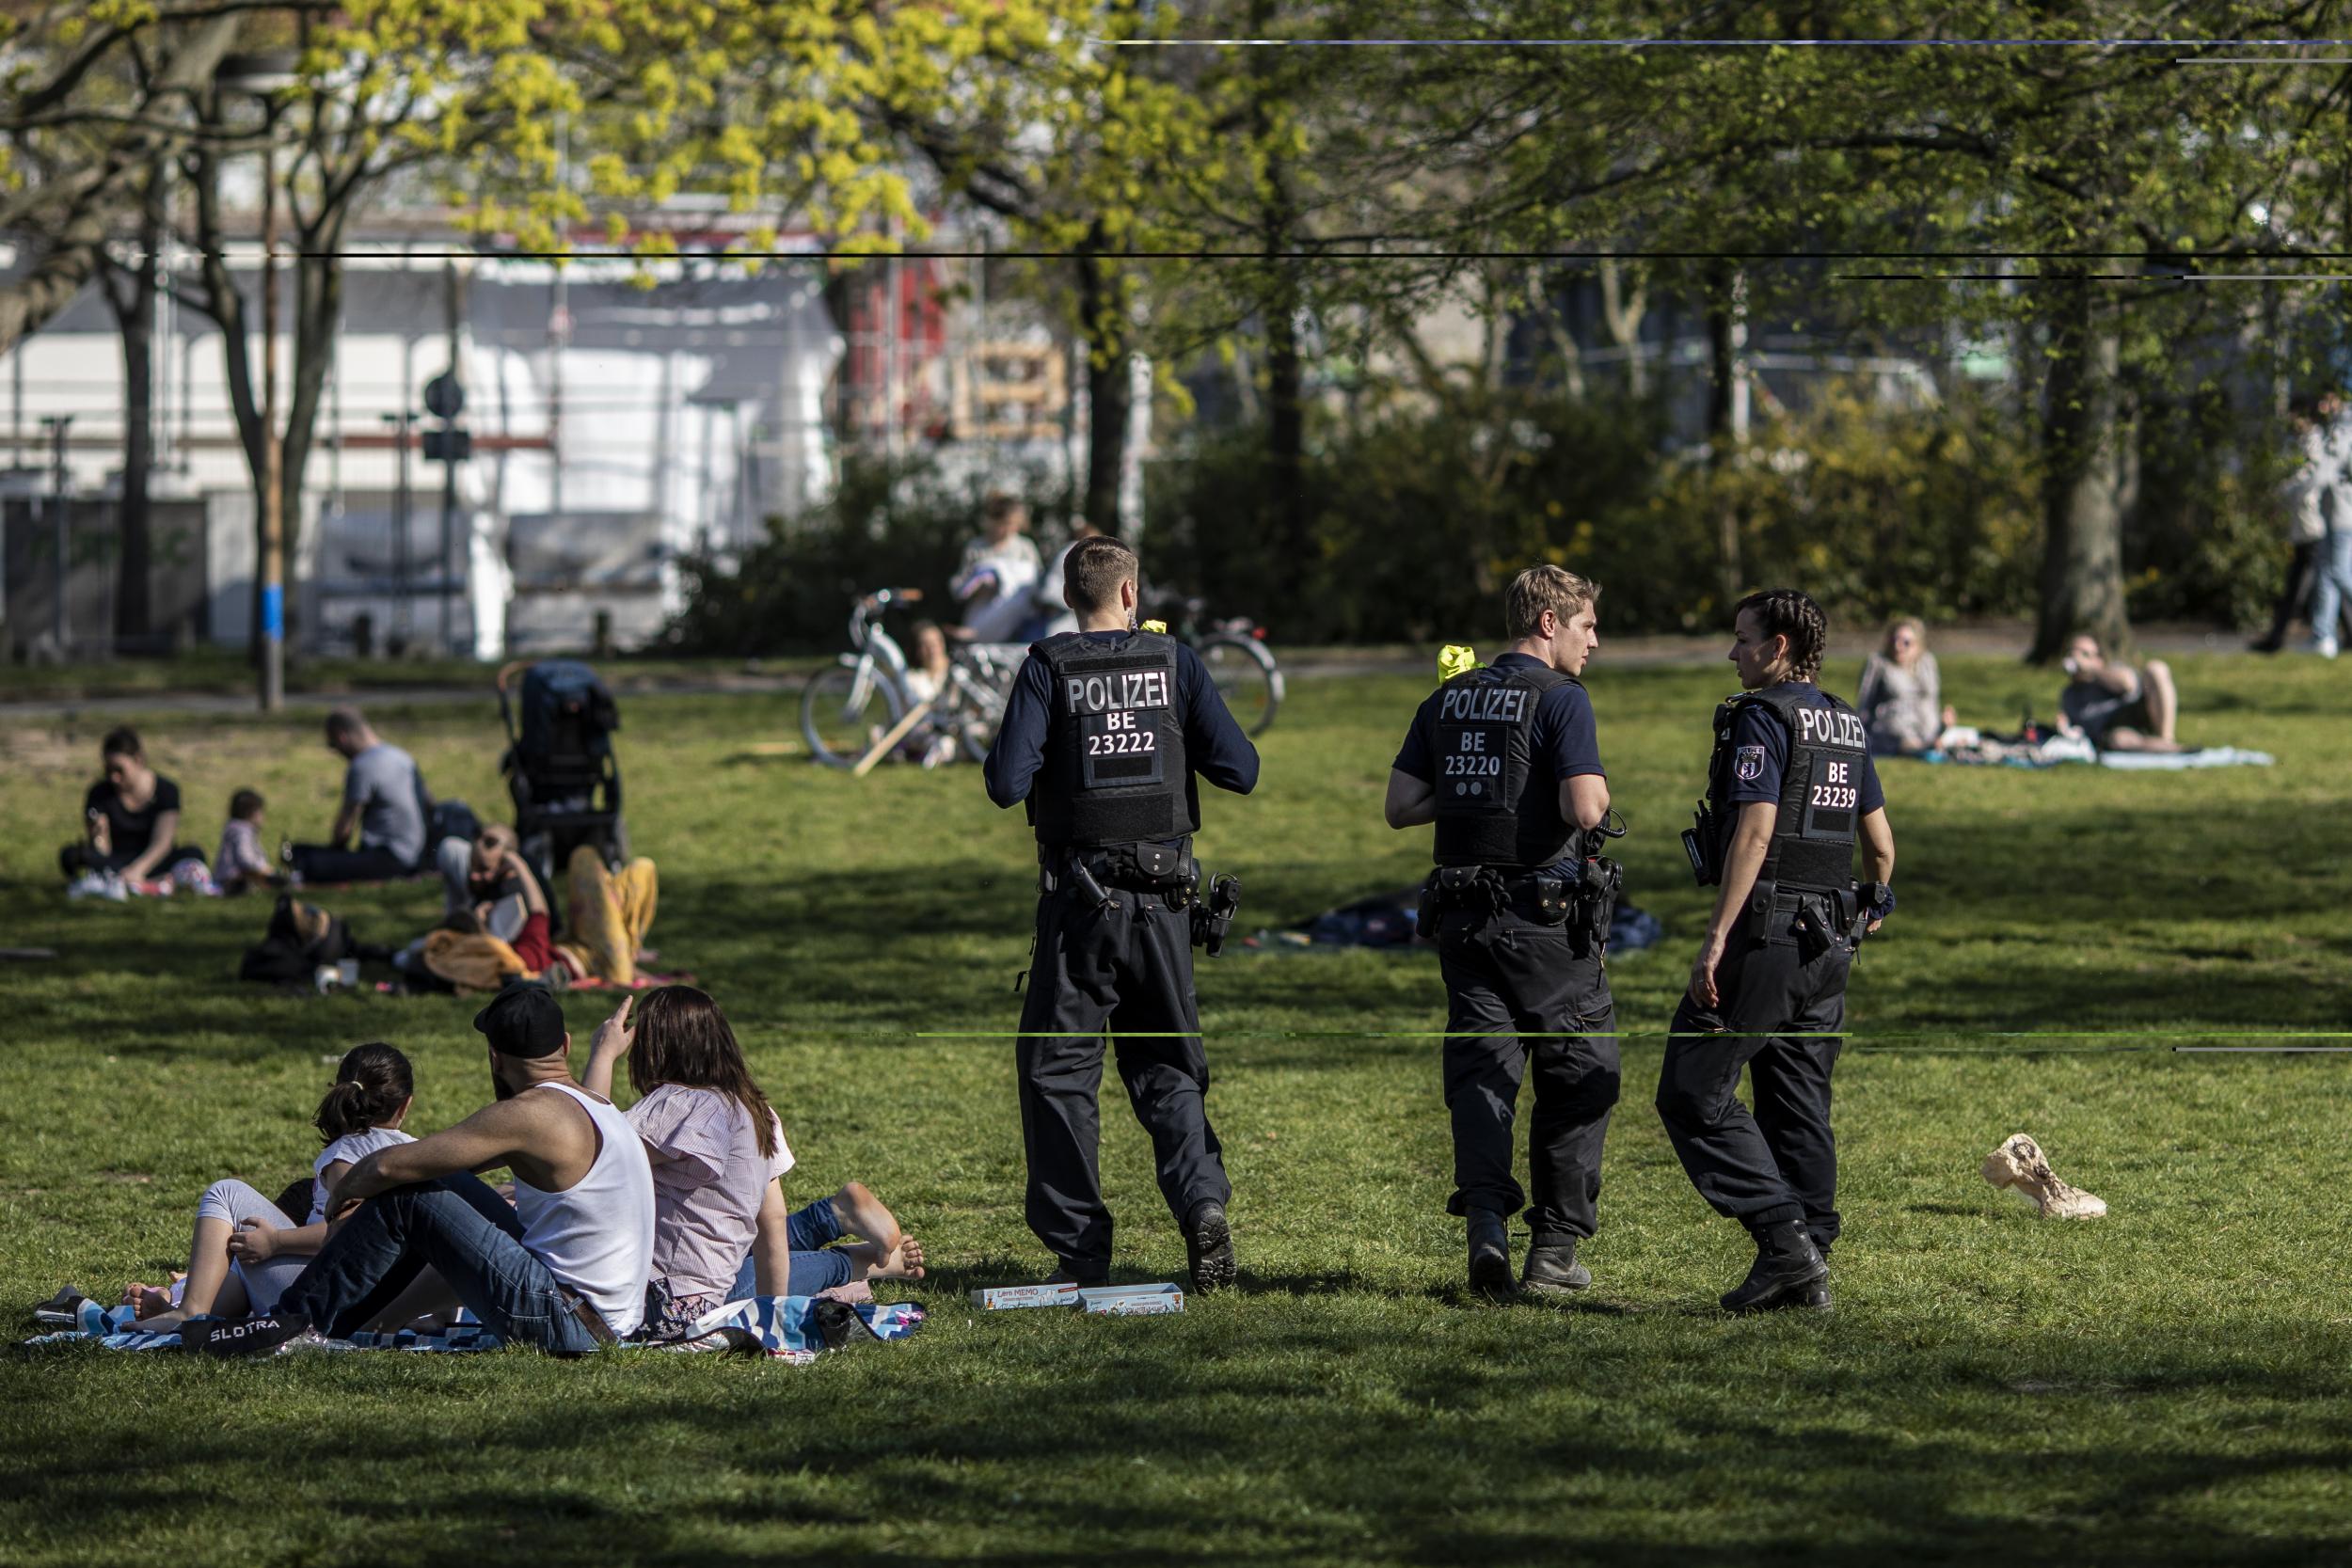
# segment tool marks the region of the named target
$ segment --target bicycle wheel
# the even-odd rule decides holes
[[[937,721],[941,728],[953,734],[963,755],[973,763],[984,763],[995,737],[1009,693],[1009,684],[999,685],[993,672],[961,663],[951,670],[947,694],[941,705],[945,715]]]
[[[1201,640],[1196,650],[1236,721],[1251,737],[1260,735],[1272,723],[1284,696],[1284,680],[1272,651],[1256,639],[1220,633]]]
[[[836,666],[816,674],[804,689],[801,710],[802,732],[813,759],[827,766],[844,768],[852,767],[904,714],[903,701],[894,683],[872,667]]]

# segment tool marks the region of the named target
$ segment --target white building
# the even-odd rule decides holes
[[[347,258],[342,326],[316,428],[294,547],[300,636],[312,649],[349,650],[360,633],[442,647],[441,592],[451,594],[447,646],[483,657],[590,643],[601,620],[618,646],[648,639],[676,603],[674,560],[684,551],[733,547],[758,537],[767,515],[795,512],[824,493],[833,479],[823,400],[845,344],[823,309],[819,263],[771,260],[755,272],[738,264],[582,260],[566,264],[475,257],[439,238],[362,244]],[[229,406],[221,334],[200,312],[167,302],[159,307],[156,495],[203,503],[204,636],[230,644],[246,641],[254,567],[252,488]],[[49,490],[43,417],[71,416],[66,462],[77,496],[111,494],[122,457],[122,357],[113,312],[93,288],[4,358],[5,432],[20,467],[5,486],[17,495]],[[473,455],[456,467],[448,553],[443,557],[443,469],[421,450],[435,419],[419,417],[410,436],[408,527],[397,529],[400,442],[388,416],[422,409],[425,385],[450,367],[454,348]],[[291,400],[293,277],[281,251],[280,409]],[[230,254],[247,298],[259,360],[258,245]],[[47,523],[23,517],[38,554],[47,551]],[[13,531],[9,557],[24,576],[24,548]],[[19,644],[40,627],[0,627]],[[71,597],[78,622],[87,595],[77,582]]]

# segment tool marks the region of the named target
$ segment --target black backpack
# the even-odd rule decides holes
[[[239,966],[239,978],[267,984],[301,986],[309,982],[319,965],[333,963],[356,956],[357,944],[343,920],[287,894],[278,895],[263,939],[245,951]]]

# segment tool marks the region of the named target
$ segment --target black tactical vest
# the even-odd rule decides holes
[[[1136,631],[1113,641],[1069,632],[1038,642],[1030,651],[1047,665],[1051,689],[1049,727],[1042,763],[1029,800],[1030,818],[1041,845],[1089,847],[1178,839],[1198,831],[1197,787],[1186,759],[1176,672],[1176,641],[1162,633]]]
[[[1788,749],[1772,839],[1757,880],[1789,892],[1844,893],[1853,885],[1852,856],[1860,816],[1860,784],[1867,757],[1865,721],[1838,698],[1825,694],[1822,705],[1806,700],[1793,682],[1764,689],[1743,693],[1721,705],[1715,716],[1715,746],[1709,768],[1708,799],[1718,827],[1713,863],[1726,865],[1739,809],[1730,802],[1736,759],[1732,738],[1737,714],[1751,705],[1768,709],[1788,732]]]
[[[1558,781],[1534,762],[1533,739],[1539,701],[1554,687],[1581,682],[1547,667],[1516,665],[1506,668],[1486,667],[1461,673],[1439,688],[1429,742],[1435,785],[1435,862],[1441,866],[1476,863],[1540,867],[1565,856],[1574,834],[1558,811]]]

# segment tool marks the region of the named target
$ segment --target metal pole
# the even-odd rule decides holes
[[[265,714],[279,711],[283,701],[284,569],[282,473],[282,450],[277,431],[277,342],[278,317],[276,259],[277,208],[275,198],[275,106],[266,116],[262,150],[263,258],[262,277],[263,367],[262,442],[263,450],[262,630],[263,639],[261,707]]]
[[[53,634],[58,658],[63,661],[72,645],[68,608],[70,528],[66,491],[67,479],[66,457],[68,432],[73,416],[44,417],[41,421],[52,441],[52,476],[50,504],[53,524],[55,557],[53,573],[54,595]]]
[[[395,416],[398,441],[395,515],[398,579],[397,624],[404,654],[413,634],[410,528],[412,507],[409,442],[413,413],[405,407]]]
[[[455,503],[454,418],[442,419],[444,486],[442,494],[437,574],[439,609],[438,643],[442,657],[453,657],[452,590],[455,574],[452,564]],[[459,274],[454,260],[445,265],[444,298],[448,332],[449,377],[462,383],[460,364],[463,305]]]
[[[439,640],[443,655],[455,657],[456,651],[453,643],[453,615],[452,594],[455,575],[452,563],[456,499],[455,463],[453,454],[456,421],[444,420],[443,423],[444,457],[443,463],[444,478],[441,505],[439,556]]]

